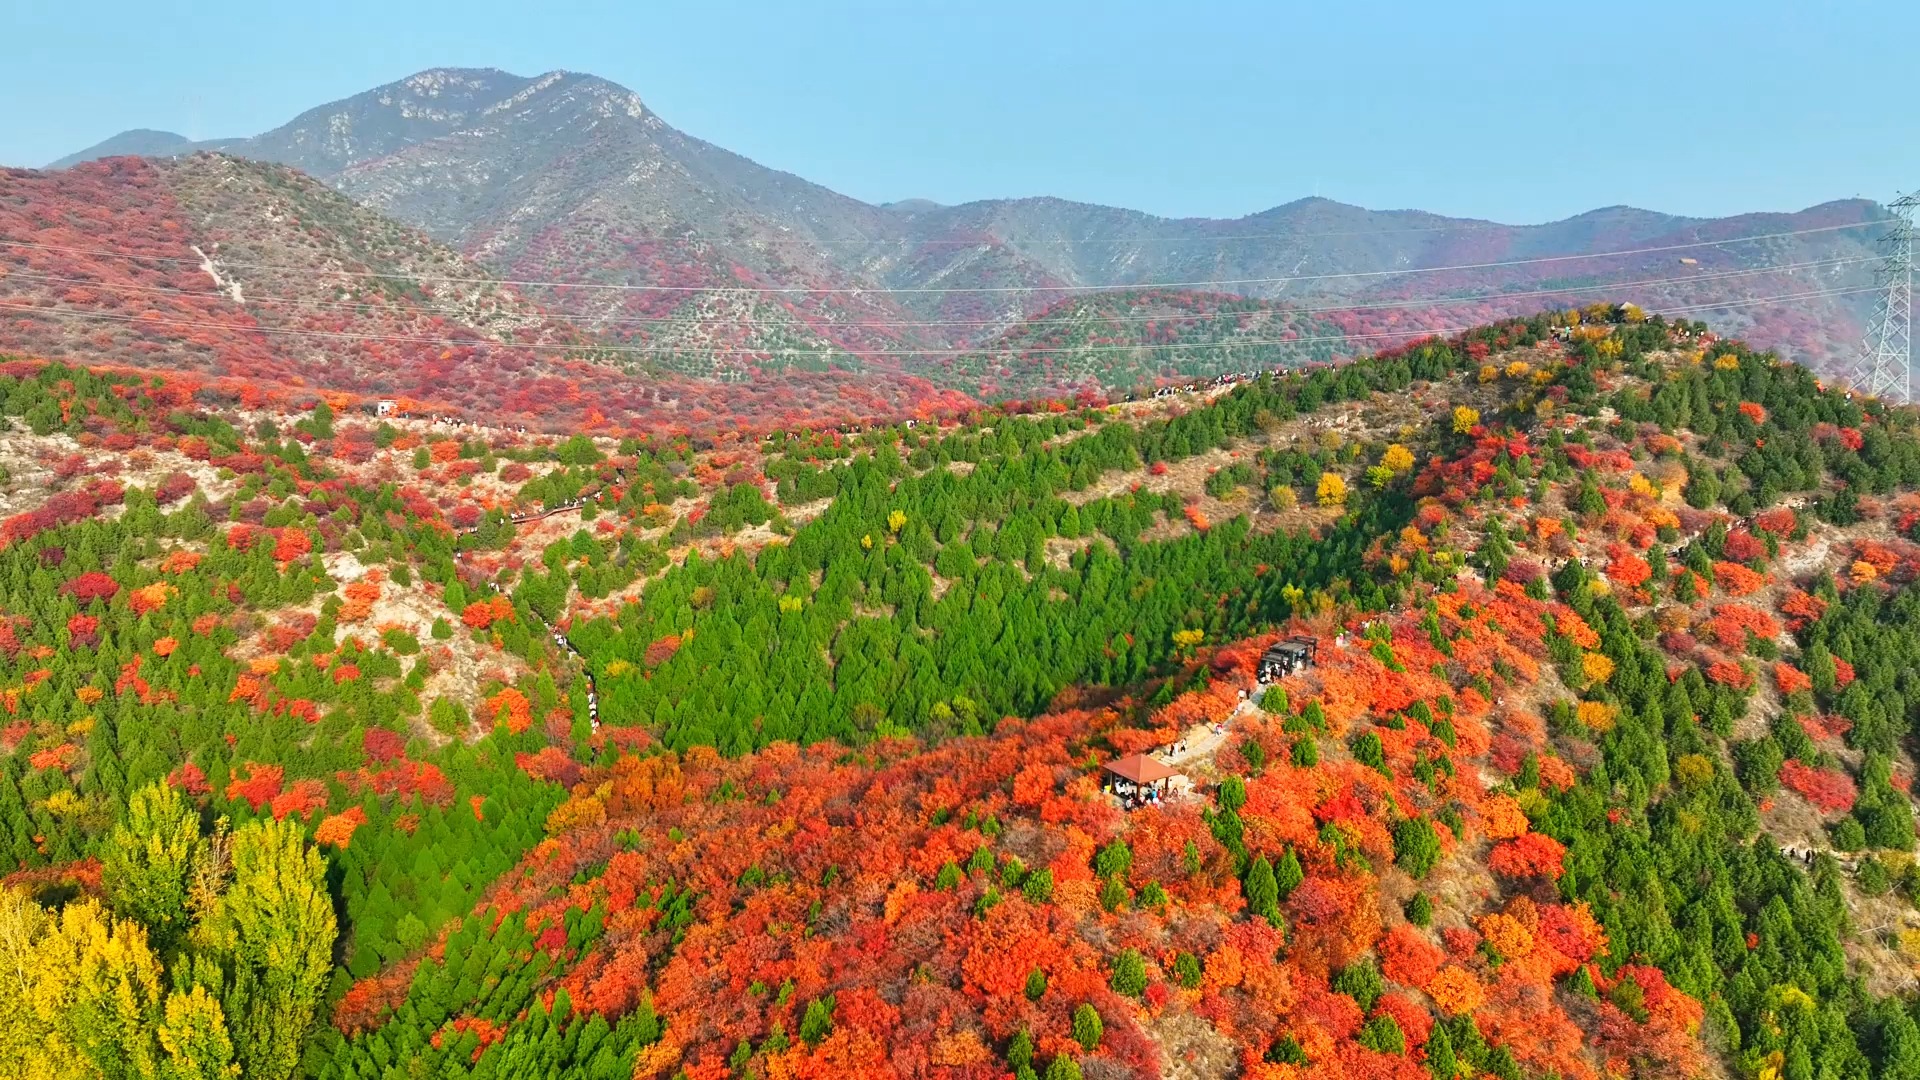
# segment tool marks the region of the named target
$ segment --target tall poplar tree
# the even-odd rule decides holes
[[[161,780],[136,791],[130,798],[126,817],[115,826],[101,852],[103,882],[112,911],[146,926],[154,950],[165,957],[180,940],[189,924],[188,889],[191,872],[205,850],[196,813],[179,791]]]
[[[330,969],[337,920],[324,881],[324,864],[295,821],[266,820],[249,824],[233,833],[231,848],[232,879],[204,936],[226,970],[221,996],[244,1075],[253,1080],[288,1080],[298,1066],[302,1042],[312,1027]]]

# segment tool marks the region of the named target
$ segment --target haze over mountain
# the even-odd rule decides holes
[[[127,132],[55,165],[117,153],[175,154],[205,149],[294,166],[384,214],[418,227],[506,278],[529,283],[527,294],[594,333],[681,351],[674,363],[697,375],[736,366],[741,355],[855,356],[942,368],[958,350],[992,349],[1023,320],[1091,288],[1174,287],[1298,304],[1357,308],[1347,334],[1443,327],[1605,294],[1706,317],[1802,360],[1821,364],[1850,351],[1869,306],[1874,236],[1881,211],[1867,200],[1841,200],[1799,211],[1700,220],[1616,205],[1547,224],[1515,226],[1405,210],[1377,211],[1310,197],[1233,220],[1177,219],[1047,197],[985,200],[950,207],[916,199],[871,206],[675,130],[630,90],[592,75],[556,71],[530,78],[490,69],[435,69],[305,112],[280,128],[252,137],[187,144],[165,133]],[[1023,360],[1002,356],[1017,388]]]

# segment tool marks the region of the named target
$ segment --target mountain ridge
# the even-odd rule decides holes
[[[67,168],[85,161],[132,152],[138,156],[165,156],[198,150],[220,150],[250,157],[285,140],[273,137],[316,120],[340,115],[340,107],[371,99],[388,105],[395,89],[408,88],[434,100],[447,85],[476,89],[486,86],[486,78],[515,83],[512,93],[480,110],[489,116],[510,99],[568,80],[609,90],[630,99],[635,112],[664,127],[665,121],[646,107],[638,94],[613,81],[590,73],[561,68],[528,77],[495,68],[435,67],[345,98],[305,110],[280,127],[255,136],[193,141],[170,131],[131,128],[46,165],[45,169]],[[960,212],[986,207],[1007,208],[1035,205],[1113,212],[1162,224],[1229,225],[1298,212],[1313,207],[1329,207],[1387,217],[1416,216],[1447,222],[1449,228],[1485,227],[1520,230],[1566,226],[1602,215],[1627,214],[1657,219],[1671,228],[1765,214],[1805,212],[1836,203],[1871,202],[1855,198],[1838,198],[1796,211],[1754,210],[1716,217],[1698,217],[1621,204],[1597,207],[1561,218],[1537,222],[1513,222],[1449,215],[1416,207],[1372,208],[1313,194],[1236,216],[1169,215],[1047,194],[975,198],[956,203],[943,203],[919,197],[869,204],[850,196],[838,197],[877,209]],[[304,161],[281,161],[323,178],[343,168],[330,169],[311,159]],[[155,150],[125,150],[123,145],[144,141],[159,142]],[[793,172],[758,166],[771,172],[807,182]],[[750,160],[729,150],[728,156]]]
[[[1167,214],[1049,194],[980,197],[949,204],[919,196],[869,203],[875,209],[910,213],[955,212],[1029,204],[1111,212],[1134,216],[1162,225],[1222,226],[1247,222],[1313,206],[1322,206],[1383,216],[1419,216],[1453,223],[1447,228],[1539,229],[1567,225],[1600,215],[1625,213],[1661,219],[1676,224],[1693,224],[1724,218],[1685,216],[1626,204],[1597,207],[1563,217],[1539,222],[1515,222],[1451,215],[1415,207],[1372,208],[1325,196],[1309,195],[1230,217]],[[258,136],[194,140],[170,131],[133,127],[38,168],[56,170],[111,156],[174,156],[201,151],[242,153],[271,132]],[[631,93],[609,79],[560,68],[529,79],[496,69],[429,69],[421,73],[478,71],[493,73],[530,83],[551,76],[586,78]],[[302,112],[281,128],[291,127],[306,118],[410,80],[401,81]],[[1872,200],[1839,198],[1802,209],[1809,210],[1834,203]],[[1795,211],[1746,211],[1726,217]],[[796,173],[768,168],[802,180]],[[328,171],[302,168],[316,176]],[[842,196],[855,202],[865,202],[852,196]]]
[[[1800,210],[1704,219],[1615,204],[1556,221],[1521,226],[1410,209],[1376,210],[1311,195],[1236,218],[1174,218],[1044,195],[939,204],[924,199],[872,205],[676,130],[625,86],[587,73],[557,70],[529,77],[489,68],[435,68],[302,112],[282,126],[248,138],[160,146],[169,154],[206,149],[291,166],[465,254],[502,278],[527,282],[530,299],[613,342],[689,349],[680,364],[689,375],[714,375],[739,364],[698,358],[727,349],[740,358],[777,354],[799,342],[853,365],[987,347],[1064,299],[1086,290],[1183,287],[1293,305],[1425,306],[1434,325],[1451,326],[1591,299],[1596,289],[1706,318],[1831,372],[1859,339],[1870,308],[1872,225],[1884,213],[1867,200],[1836,200]]]

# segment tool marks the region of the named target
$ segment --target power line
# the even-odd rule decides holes
[[[784,295],[859,295],[1086,293],[1164,289],[1190,289],[1409,276],[1469,270],[1499,269],[1707,248],[1873,227],[1877,222],[1860,222],[1730,238],[1599,252],[1428,267],[1202,281],[1070,286],[916,287],[813,287],[685,286],[592,283],[339,270],[323,271],[334,276],[464,284],[628,292],[667,292]],[[157,262],[201,264],[198,258],[135,254],[107,249],[78,248],[0,239],[0,246]],[[314,275],[316,268],[226,261],[223,268],[274,271]]]
[[[507,343],[486,339],[442,338],[406,335],[379,335],[183,320],[154,319],[110,312],[82,311],[0,303],[0,309],[42,316],[118,322],[183,329],[219,329],[273,336],[451,347],[473,347],[603,355],[735,356],[743,354],[770,358],[823,357],[950,358],[998,355],[1008,350],[963,349],[863,350],[857,354],[841,349],[721,349],[612,346],[581,346],[552,343]],[[1467,332],[1475,326],[1418,328],[1362,334],[1341,334],[1230,341],[1157,344],[1148,343],[1058,347],[1011,350],[1020,356],[1125,351],[1159,353],[1204,349],[1224,351],[1260,346],[1294,346],[1324,342],[1422,338]],[[1875,292],[1875,287],[1856,287],[1658,308],[1657,314],[1686,314]]]
[[[1313,314],[1369,310],[1421,309],[1459,304],[1545,297],[1714,281],[1772,273],[1832,267],[1879,261],[1879,256],[1860,256],[1762,266],[1695,274],[1520,291],[1492,292],[1412,299],[1302,305],[1289,304],[1271,309],[1274,314]],[[186,296],[209,299],[228,295],[217,287],[202,290],[55,276],[28,271],[0,274],[0,281],[15,279],[54,285],[71,285],[111,291]],[[1005,320],[866,321],[832,322],[828,329],[915,329],[1000,327]],[[604,318],[585,312],[559,311],[542,308],[539,313],[558,319],[589,321],[596,327],[619,326],[674,325],[690,322],[686,316],[639,316]],[[241,307],[255,303],[288,305],[321,310],[358,311],[368,306],[365,301],[242,294]],[[1102,323],[1192,322],[1219,319],[1236,319],[1264,312],[1217,311],[1169,315],[1118,315],[1102,317]],[[415,305],[411,310],[423,313],[464,317],[480,314],[471,305]],[[727,326],[785,327],[791,320],[728,319]]]
[[[1764,306],[1810,299],[1817,299],[1877,292],[1876,287],[1851,287],[1728,301],[1722,302],[1704,302],[1645,310],[1652,314],[1669,315],[1688,314],[1732,309],[1753,306]]]
[[[1126,245],[1139,243],[1196,244],[1246,241],[1312,239],[1333,237],[1473,232],[1503,230],[1523,232],[1548,228],[1565,222],[1554,222],[1532,225],[1513,225],[1494,222],[1467,222],[1455,225],[1276,233],[1181,237],[1171,236],[1143,236],[1123,238],[1091,237],[1058,237],[1015,240],[986,233],[974,238],[934,238],[918,239],[906,236],[875,237],[812,238],[793,234],[781,235],[770,238],[779,242],[796,242],[811,245],[880,245],[901,244],[914,247],[933,246],[976,246],[996,244],[1012,247],[1036,245],[1062,246],[1108,244]],[[1176,223],[1181,219],[1157,219],[1164,222]],[[1396,213],[1392,211],[1362,211],[1368,213]],[[1246,218],[1224,221],[1228,225]],[[1201,219],[1218,222],[1222,219]]]

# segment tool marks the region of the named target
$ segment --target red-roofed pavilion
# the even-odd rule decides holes
[[[1130,808],[1144,801],[1157,801],[1165,792],[1166,782],[1180,774],[1173,769],[1155,758],[1142,753],[1137,753],[1105,764],[1105,770],[1113,779],[1111,787],[1121,797],[1123,806]]]

